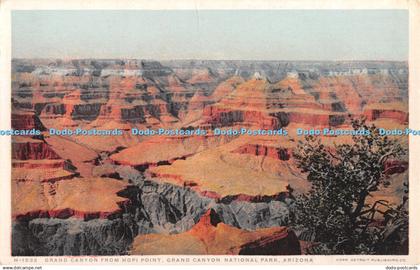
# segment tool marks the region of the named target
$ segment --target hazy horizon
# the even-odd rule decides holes
[[[214,10],[158,10],[92,11],[55,11],[12,11],[12,54],[14,59],[96,59],[101,60],[120,59],[168,61],[185,60],[209,61],[213,60],[226,61],[332,61],[377,61],[408,62],[408,12],[404,10]]]

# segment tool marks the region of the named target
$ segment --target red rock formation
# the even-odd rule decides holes
[[[204,109],[203,116],[204,120],[203,122],[211,126],[211,128],[231,126],[238,125],[240,124],[245,127],[259,127],[263,129],[275,129],[279,128],[278,122],[276,118],[270,116],[265,113],[260,111],[246,110],[235,110],[227,108],[226,109],[213,106],[209,106]]]
[[[168,79],[168,87],[171,91],[176,92],[183,92],[186,90],[184,86],[183,88],[181,81],[178,76],[174,75],[169,75],[167,79]]]
[[[88,179],[76,178],[75,179],[51,183],[33,182],[35,181],[23,182],[12,182],[12,215],[14,219],[27,220],[43,217],[48,218],[63,218],[74,217],[86,220],[96,218],[109,218],[122,212],[122,207],[127,206],[130,202],[128,198],[119,197],[117,193],[127,188],[129,183],[113,179],[101,178],[92,178]]]
[[[281,148],[262,145],[254,144],[246,144],[231,152],[234,152],[232,153],[247,154],[259,156],[264,156],[280,160],[289,160],[292,154],[290,149]]]
[[[183,159],[208,148],[216,146],[223,143],[230,138],[209,135],[207,136],[165,136],[154,136],[147,140],[143,141],[132,147],[123,150],[112,155],[110,159],[119,164],[136,166],[151,167],[159,165],[169,164],[176,160]]]
[[[203,83],[207,83],[212,81],[214,80],[214,76],[210,73],[210,70],[205,68],[206,69],[193,69],[192,74],[192,76],[190,80],[188,80],[188,83],[193,84]]]
[[[78,69],[69,73],[49,74],[49,63],[42,64],[47,72],[13,72],[13,104],[12,127],[18,129],[74,127],[129,130],[134,127],[141,129],[200,127],[208,129],[218,127],[241,127],[269,129],[290,128],[289,136],[266,139],[242,136],[133,136],[126,132],[123,136],[106,137],[82,136],[66,137],[54,136],[37,139],[26,137],[13,138],[12,155],[13,214],[15,218],[49,217],[108,218],[119,214],[129,201],[117,194],[124,187],[104,179],[93,179],[94,169],[101,161],[97,155],[111,155],[108,162],[133,166],[155,181],[169,183],[193,190],[220,203],[235,201],[264,202],[283,199],[289,196],[286,186],[290,184],[298,192],[306,191],[309,184],[293,162],[291,151],[299,138],[292,134],[294,127],[318,127],[345,126],[347,114],[367,116],[368,120],[404,127],[408,120],[407,101],[403,91],[392,76],[377,75],[313,77],[290,76],[277,82],[259,75],[253,78],[234,76],[228,64],[210,68],[188,64],[172,68],[142,62],[141,67],[133,61],[123,61],[123,63],[105,63],[106,68],[96,67],[94,72]],[[250,232],[237,229],[222,223],[210,211],[190,232],[173,236],[143,236],[135,243],[146,245],[142,247],[135,246],[140,254],[161,254],[159,250],[154,251],[153,244],[166,252],[190,254],[286,254],[297,246],[292,234],[285,228]],[[390,178],[398,178],[392,193],[397,195],[408,166],[405,162],[389,161],[384,167]],[[350,138],[343,137],[323,137],[326,146],[344,142]],[[249,70],[236,67],[236,74],[249,74]],[[394,197],[387,194],[376,194],[374,199]],[[116,176],[112,172],[97,175]],[[24,112],[22,108],[33,110]]]
[[[43,162],[38,162],[34,164],[33,162],[24,162],[25,166],[21,167],[14,167],[12,171],[12,180],[15,182],[27,182],[52,183],[63,180],[68,180],[78,176],[79,174],[75,172],[73,168],[68,168],[66,164],[61,167],[55,167],[49,166],[49,163]]]
[[[171,235],[162,235],[156,234],[140,235],[135,238],[130,254],[135,255],[230,255],[297,255],[301,254],[299,242],[295,234],[289,229],[285,227],[275,227],[264,229],[258,229],[254,231],[248,231],[236,228],[222,223],[220,219],[214,210],[210,208],[201,218],[199,222],[188,231],[183,233]]]
[[[33,162],[26,160],[13,160],[12,163],[12,167],[15,168],[35,169],[38,168],[50,169],[63,168],[68,166],[67,164],[68,162],[64,160],[59,159],[57,160],[53,159],[55,160],[51,160],[33,161]]]
[[[35,159],[33,160],[48,159],[59,159],[61,158],[56,152],[51,149],[51,147],[42,140],[34,139],[27,137],[14,137],[12,145],[12,159],[24,160]]]
[[[231,93],[239,84],[245,82],[242,78],[238,76],[235,76],[221,83],[217,86],[213,92],[210,97],[210,100],[217,102]]]
[[[86,177],[92,177],[92,170],[94,165],[93,161],[98,155],[96,152],[85,146],[73,141],[60,136],[52,136],[50,137],[46,137],[45,139],[48,144],[62,159],[71,160],[72,164],[76,167],[81,176]],[[82,138],[90,138],[86,136]]]
[[[234,91],[220,100],[219,102],[204,109],[202,123],[203,126],[218,127],[238,125],[249,127],[256,127],[264,129],[277,129],[286,126],[290,123],[309,124],[315,126],[337,126],[342,124],[344,120],[344,114],[340,112],[333,112],[332,105],[326,106],[315,101],[314,97],[306,93],[301,87],[298,80],[289,78],[275,84],[271,84],[265,80],[261,80],[253,79],[238,85]]]
[[[41,131],[45,130],[45,128],[39,119],[34,113],[33,111],[20,111],[15,109],[12,114],[11,117],[11,125],[13,129],[25,130],[36,129]]]
[[[371,109],[365,110],[364,114],[366,117],[368,121],[374,121],[378,119],[390,119],[395,120],[400,123],[408,123],[408,117],[409,117],[407,112],[383,108],[385,109]]]
[[[385,75],[359,75],[355,76],[340,76],[322,77],[318,80],[310,84],[311,92],[318,93],[320,100],[336,100],[341,102],[349,113],[357,115],[361,113],[365,104],[369,105],[373,103],[382,102],[386,104],[401,100],[402,96],[399,88],[391,78],[391,76]]]

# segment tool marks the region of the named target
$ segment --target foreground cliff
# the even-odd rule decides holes
[[[300,255],[300,250],[299,241],[293,232],[284,227],[274,227],[267,229],[259,229],[255,231],[248,231],[239,229],[222,223],[216,212],[212,208],[201,217],[199,222],[195,225],[190,230],[183,233],[168,236],[156,234],[137,236],[133,243],[133,247],[130,254],[137,255]]]

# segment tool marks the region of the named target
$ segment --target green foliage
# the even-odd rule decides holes
[[[309,251],[316,254],[375,254],[389,252],[383,249],[383,245],[389,240],[389,235],[385,235],[384,231],[390,221],[399,223],[397,231],[406,226],[407,216],[395,214],[405,210],[404,206],[394,209],[385,200],[378,201],[371,205],[367,203],[367,199],[373,192],[390,185],[385,166],[388,159],[398,160],[406,154],[406,150],[396,141],[380,135],[378,129],[373,125],[367,125],[364,119],[358,120],[352,119],[352,126],[354,130],[364,129],[369,131],[369,135],[365,136],[356,135],[352,136],[352,143],[329,146],[324,145],[319,138],[311,136],[305,137],[305,141],[299,143],[294,155],[300,169],[307,174],[307,180],[311,183],[312,187],[308,193],[297,196],[294,208],[294,223],[300,225],[311,232],[314,237],[313,241],[321,243]],[[374,221],[380,219],[386,219],[385,212],[378,209],[388,209],[388,213],[394,213],[393,217],[385,220],[385,225],[375,226]]]

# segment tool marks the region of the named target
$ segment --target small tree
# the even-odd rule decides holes
[[[388,202],[381,200],[369,205],[367,200],[371,193],[381,188],[385,188],[390,184],[385,165],[388,159],[400,159],[406,152],[398,141],[390,139],[386,136],[381,136],[377,128],[373,125],[367,125],[365,119],[357,120],[351,119],[353,130],[359,130],[363,129],[369,131],[369,135],[352,135],[352,144],[344,144],[329,146],[324,145],[319,138],[312,136],[306,136],[304,142],[300,141],[294,153],[299,168],[307,174],[307,179],[311,184],[311,190],[307,193],[296,197],[295,208],[295,223],[300,224],[314,235],[313,241],[323,243],[312,252],[336,254],[371,254],[379,251],[376,247],[384,240],[383,234],[378,228],[372,225],[379,206],[390,208]]]

